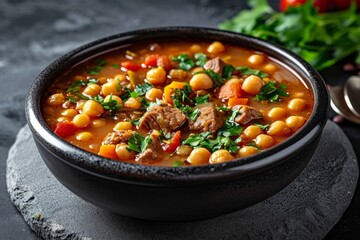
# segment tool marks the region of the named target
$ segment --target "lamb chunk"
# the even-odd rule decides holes
[[[215,58],[210,60],[205,63],[203,67],[204,67],[204,69],[208,70],[208,69],[212,70],[217,73],[221,75],[222,73],[223,67],[225,66],[225,62],[224,62],[218,57]]]
[[[136,155],[135,160],[137,162],[151,162],[160,160],[160,158],[159,154],[162,150],[161,144],[160,141],[159,136],[155,136],[153,133],[151,136],[151,141],[149,144],[148,148],[143,152]]]
[[[189,130],[196,132],[202,132],[206,131],[215,132],[223,125],[223,119],[216,110],[216,109],[212,103],[206,103],[204,104],[198,105],[197,107],[200,111],[200,112],[195,121],[189,121]]]
[[[237,105],[232,108],[232,111],[240,111],[240,114],[235,117],[234,121],[240,124],[246,124],[256,119],[260,119],[262,118],[262,114],[259,111],[252,107],[243,105]]]
[[[121,131],[116,131],[108,133],[104,139],[102,143],[102,145],[116,144],[121,143],[127,143],[129,138],[132,136],[132,130],[119,130]]]
[[[183,112],[177,108],[166,106],[153,106],[149,111],[145,113],[141,119],[139,124],[139,128],[145,130],[161,130],[166,133],[174,131],[178,129],[185,124],[187,120],[187,116]]]

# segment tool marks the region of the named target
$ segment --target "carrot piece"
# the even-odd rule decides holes
[[[126,69],[129,70],[134,71],[138,71],[141,67],[141,66],[132,61],[125,61],[121,63],[121,66]]]
[[[219,95],[219,99],[240,98],[242,95],[242,91],[241,87],[242,85],[242,81],[239,79],[232,79],[228,81],[220,88]]]
[[[163,145],[163,149],[165,152],[172,153],[181,145],[181,131],[177,131],[173,136],[170,141],[170,143],[165,145],[164,147]]]
[[[119,157],[117,157],[115,149],[116,149],[116,145],[111,144],[109,145],[103,145],[101,146],[99,151],[99,155],[107,158],[117,159]]]
[[[248,98],[229,98],[228,103],[228,107],[230,107],[230,108],[236,105],[247,105],[248,101]]]
[[[185,83],[184,82],[180,82],[174,81],[169,84],[170,85],[165,86],[163,96],[164,100],[168,102],[169,103],[173,104],[173,100],[171,96],[174,94],[176,88],[177,89],[183,89],[185,85]]]
[[[144,64],[147,66],[145,67],[156,67],[157,65],[157,61],[159,56],[157,54],[153,54],[148,56],[145,58]]]

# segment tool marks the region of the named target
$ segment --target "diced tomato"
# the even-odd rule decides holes
[[[232,108],[233,106],[238,105],[247,105],[248,101],[248,98],[229,98],[228,103],[228,107]]]
[[[101,146],[99,151],[99,155],[107,158],[116,159],[118,158],[116,154],[116,145],[110,144],[108,145],[103,145]]]
[[[73,135],[78,128],[71,122],[58,122],[54,131],[55,134],[64,139],[65,138],[69,137],[69,136]]]
[[[141,66],[132,61],[125,61],[121,63],[121,66],[126,69],[129,70],[134,71],[138,71],[141,67]]]
[[[144,65],[147,67],[162,67],[167,71],[171,70],[172,66],[171,67],[171,63],[168,57],[164,55],[160,56],[157,54],[153,54],[151,55],[150,55],[145,58]]]
[[[163,56],[159,56],[157,59],[157,66],[160,67],[160,66],[164,68],[167,71],[171,70],[172,66],[171,67],[171,63],[168,57],[164,55]]]
[[[150,55],[146,57],[144,63],[146,66],[147,67],[157,67],[157,61],[159,56],[157,55],[159,54],[152,54],[154,55]]]
[[[170,143],[163,146],[163,149],[165,152],[172,153],[181,145],[181,131],[177,131],[173,136],[170,141]]]

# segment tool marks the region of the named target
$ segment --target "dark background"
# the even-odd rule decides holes
[[[11,203],[6,188],[5,174],[6,170],[6,160],[9,148],[13,143],[18,130],[26,123],[24,112],[24,101],[27,89],[40,71],[53,60],[70,50],[95,39],[121,32],[149,27],[166,26],[200,26],[216,28],[219,23],[228,18],[233,16],[242,9],[246,8],[246,1],[234,0],[221,1],[217,0],[197,0],[165,1],[157,0],[153,1],[139,0],[113,1],[108,0],[96,1],[76,1],[72,0],[60,1],[52,1],[0,0],[0,126],[1,130],[0,145],[0,239],[37,239],[37,237],[26,224],[22,217]],[[351,204],[340,221],[325,239],[358,239],[360,235],[360,194],[358,188]],[[360,155],[360,126],[348,122],[339,123],[352,143],[358,159]],[[341,85],[349,75],[342,70],[342,63],[321,73],[327,83],[333,85]],[[279,1],[272,0],[271,5],[278,10]],[[335,116],[335,112],[331,112],[330,119]]]

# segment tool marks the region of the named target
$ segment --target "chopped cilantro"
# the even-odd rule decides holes
[[[232,75],[232,74],[236,69],[232,66],[234,65],[228,64],[224,66],[222,70],[222,77],[226,79],[229,79]]]
[[[102,105],[104,109],[109,111],[113,113],[117,112],[118,110],[122,108],[122,105],[117,102],[116,100],[112,99],[112,95],[111,94],[108,101],[104,101],[104,98],[100,95],[98,95],[91,99],[98,102]]]
[[[136,86],[134,91],[138,93],[140,97],[141,96],[144,96],[148,90],[149,91],[152,87],[153,88],[155,87],[150,83],[144,83],[146,84],[136,85]]]
[[[230,109],[224,106],[219,107],[215,108],[218,110],[216,111],[225,111],[226,112],[230,110]]]
[[[110,66],[113,68],[120,68],[120,64],[117,64],[115,63]]]
[[[141,106],[142,108],[146,108],[149,107],[149,103],[150,104],[146,99],[142,97],[141,99],[140,97]]]
[[[132,135],[128,140],[128,145],[127,150],[132,151],[134,151],[140,153],[144,152],[148,147],[148,146],[152,141],[150,136],[146,136],[145,138],[141,135],[138,133],[134,131],[132,134]]]
[[[157,98],[155,102],[150,102],[147,108],[148,111],[150,109],[154,106],[158,106],[162,105],[162,101],[158,99]]]
[[[88,73],[92,75],[94,75],[98,74],[107,63],[105,60],[101,59],[97,59],[95,62],[97,63],[97,65],[87,70],[87,74]]]
[[[269,127],[269,124],[264,125],[264,124],[257,123],[253,123],[253,125],[257,126],[262,130],[264,131],[268,129],[267,128]]]
[[[180,63],[179,64],[179,68],[187,71],[194,67],[195,65],[194,61],[186,54],[182,54],[184,53],[181,54],[177,56],[172,58],[172,61]]]
[[[258,101],[262,101],[265,100],[269,102],[277,102],[281,100],[280,96],[281,97],[287,97],[290,95],[286,91],[287,86],[284,84],[276,84],[276,82],[272,81],[270,81],[262,87],[260,91],[260,93],[255,96],[254,100]]]
[[[247,146],[251,146],[257,148],[259,150],[263,150],[253,141],[249,141],[251,142],[248,142]]]
[[[201,53],[197,53],[194,55],[195,61],[196,59],[195,65],[198,66],[203,67],[207,61],[207,57],[206,54]]]
[[[235,117],[238,115],[239,111],[239,110],[235,111],[232,111],[230,115],[226,120],[224,124],[219,130],[218,134],[225,137],[238,136],[243,131],[242,126],[235,122]]]
[[[174,102],[174,106],[177,108],[178,108],[194,122],[200,112],[200,110],[198,109],[194,109],[187,105],[185,104],[193,104],[193,100],[189,98],[189,95],[193,92],[190,85],[186,84],[183,89],[175,89],[175,93],[172,97]]]
[[[206,95],[195,97],[194,101],[195,105],[197,105],[209,102],[210,96],[210,94],[206,94]]]
[[[133,125],[138,126],[140,123],[141,118],[137,118],[139,119],[132,119],[131,122]]]
[[[240,67],[236,67],[236,70],[242,71],[240,72],[244,75],[256,75],[260,77],[261,78],[269,77],[268,76],[268,74],[259,70],[246,67],[247,66],[238,66]]]
[[[190,134],[190,135],[187,139],[183,141],[183,144],[192,146],[193,147],[203,147],[207,149],[211,152],[213,152],[221,149],[225,149],[229,151],[230,153],[234,153],[238,151],[240,147],[237,144],[241,142],[241,138],[237,138],[236,140],[233,140],[229,137],[227,137],[219,135],[214,139],[211,133],[209,132],[202,132],[204,133],[196,134]]]
[[[183,165],[185,163],[182,161],[176,161],[172,163],[173,168],[174,167],[178,167]]]

